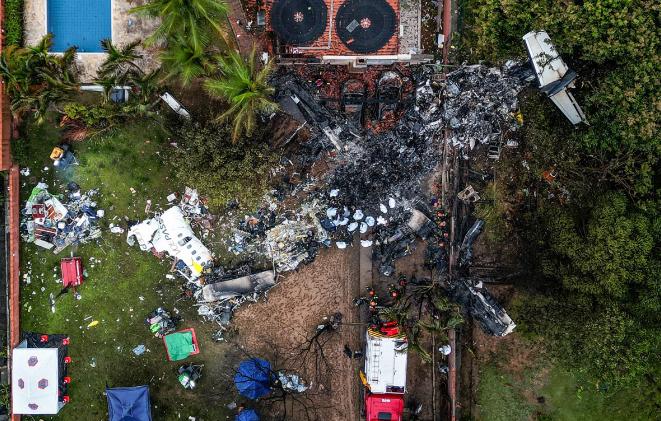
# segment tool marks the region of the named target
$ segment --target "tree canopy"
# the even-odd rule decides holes
[[[256,52],[254,47],[249,57],[245,60],[235,51],[230,52],[225,56],[218,57],[218,65],[220,74],[218,78],[210,78],[205,81],[205,88],[212,97],[220,98],[228,103],[229,108],[218,117],[219,121],[231,120],[233,126],[232,139],[236,140],[242,135],[251,137],[257,125],[257,114],[274,112],[278,108],[271,98],[275,90],[268,83],[268,78],[273,70],[273,63],[269,62],[261,68],[255,58]]]
[[[216,209],[225,206],[232,201],[238,199],[240,205],[248,208],[259,203],[268,186],[270,170],[275,158],[274,153],[264,144],[252,143],[241,138],[234,142],[230,142],[231,136],[230,127],[212,124],[204,125],[190,123],[173,128],[173,138],[177,139],[177,147],[166,155],[166,161],[173,170],[175,176],[181,184],[194,186],[203,194],[209,198],[209,205]]]
[[[488,60],[495,63],[514,57],[527,58],[522,36],[532,30],[546,30],[562,57],[579,74],[575,96],[585,111],[589,124],[573,128],[548,100],[532,95],[522,98],[522,110],[526,123],[521,131],[531,172],[516,171],[517,184],[513,193],[518,194],[532,186],[539,193],[521,213],[515,222],[524,242],[529,244],[533,263],[530,287],[521,307],[518,322],[523,329],[541,334],[565,362],[612,386],[634,383],[659,371],[661,268],[660,251],[661,227],[661,205],[655,195],[659,189],[655,183],[661,149],[661,138],[658,134],[661,103],[661,80],[657,75],[661,64],[658,2],[650,0],[594,0],[559,2],[552,0],[470,0],[464,4],[464,19],[460,34],[461,52],[471,60]],[[558,177],[553,186],[539,181],[539,173],[552,167]],[[564,188],[563,200],[558,200],[558,186]]]
[[[513,57],[525,57],[525,49],[522,43],[522,36],[532,30],[546,30],[562,56],[579,74],[577,98],[584,108],[591,126],[579,128],[572,136],[572,140],[581,145],[586,154],[603,153],[626,155],[630,158],[628,167],[618,174],[619,182],[626,185],[631,194],[642,195],[651,193],[653,172],[661,152],[661,139],[658,135],[661,104],[661,80],[658,76],[658,70],[661,66],[661,57],[658,53],[661,41],[658,25],[659,14],[658,3],[652,0],[592,0],[559,3],[552,0],[531,1],[475,0],[469,3],[461,41],[473,59],[498,61]],[[553,108],[548,113],[557,113]]]
[[[67,99],[78,90],[77,71],[75,63],[76,53],[76,47],[68,48],[62,55],[54,55],[49,53],[52,43],[52,35],[48,34],[37,45],[23,48],[12,45],[3,50],[0,60],[0,74],[4,82],[6,92],[11,99],[11,110],[14,116],[19,118],[27,112],[33,112],[38,122],[42,122],[50,106]]]
[[[141,15],[159,19],[160,23],[154,34],[147,39],[147,43],[170,42],[184,35],[189,43],[196,50],[201,51],[212,41],[212,37],[223,35],[226,27],[225,23],[227,18],[227,7],[225,2],[220,0],[151,0],[146,4],[133,8],[132,12]]]

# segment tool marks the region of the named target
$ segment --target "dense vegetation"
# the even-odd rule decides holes
[[[4,5],[4,14],[3,27],[5,36],[4,43],[6,45],[13,45],[17,46],[21,45],[23,37],[23,0],[5,0]]]
[[[254,48],[248,57],[243,57],[234,50],[234,41],[227,36],[230,31],[227,19],[227,6],[224,1],[214,0],[152,0],[131,10],[135,14],[162,19],[154,34],[145,41],[148,45],[159,43],[163,47],[159,55],[165,80],[177,81],[186,87],[198,79],[204,79],[204,87],[211,97],[222,99],[227,106],[226,110],[218,115],[218,121],[231,121],[233,127],[232,138],[235,143],[242,136],[250,138],[255,130],[258,114],[274,112],[278,108],[271,99],[274,89],[267,83],[274,64],[256,61]]]
[[[210,207],[215,210],[237,200],[240,207],[250,208],[258,205],[268,187],[270,170],[273,165],[275,156],[267,145],[244,140],[232,141],[231,134],[231,126],[210,124],[203,126],[199,124],[187,124],[173,129],[173,134],[178,146],[166,154],[166,161],[178,182],[183,185],[195,186],[201,193],[208,197]]]
[[[0,58],[0,75],[4,82],[4,88],[10,99],[10,108],[14,117],[20,119],[27,113],[33,113],[39,122],[43,122],[47,111],[54,104],[70,98],[78,89],[78,84],[75,64],[76,48],[71,46],[61,55],[48,54],[52,44],[52,35],[48,34],[37,45],[24,48],[13,45],[4,49]]]
[[[526,55],[520,38],[529,31],[539,29],[547,30],[563,57],[581,76],[577,98],[584,108],[590,125],[572,129],[554,107],[532,94],[522,106],[527,123],[522,135],[532,176],[517,176],[510,190],[513,197],[534,183],[546,190],[531,205],[529,200],[519,208],[520,214],[515,226],[524,241],[533,246],[533,271],[540,276],[522,310],[522,324],[525,330],[541,334],[567,363],[588,372],[609,387],[655,378],[659,368],[658,352],[660,343],[659,316],[661,277],[660,243],[661,233],[660,210],[655,182],[661,143],[658,133],[661,90],[658,21],[658,2],[623,0],[569,2],[541,1],[470,0],[464,4],[466,15],[463,25],[462,53],[471,58],[488,59],[495,63],[507,58]],[[554,168],[558,176],[550,186],[540,181],[541,170]]]

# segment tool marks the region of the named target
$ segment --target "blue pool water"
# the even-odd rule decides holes
[[[47,0],[47,31],[54,35],[52,52],[61,52],[72,46],[77,46],[79,52],[102,52],[100,41],[106,38],[111,38],[111,0]]]

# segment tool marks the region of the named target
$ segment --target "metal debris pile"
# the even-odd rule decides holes
[[[155,337],[160,338],[171,333],[175,332],[177,324],[181,317],[171,315],[169,311],[161,307],[158,307],[147,316],[144,323],[149,327],[150,332],[154,334]]]
[[[343,193],[347,205],[359,207],[366,211],[376,210],[384,197],[395,197],[401,200],[412,200],[422,196],[423,179],[430,174],[440,158],[440,135],[442,128],[442,112],[439,99],[434,92],[429,79],[425,79],[416,88],[416,103],[406,111],[393,130],[376,135],[368,134],[360,140],[353,140],[340,151],[338,158],[343,164],[338,166],[329,177],[329,185]]]
[[[198,314],[206,321],[214,322],[220,326],[213,338],[217,340],[223,340],[223,335],[229,324],[234,311],[247,302],[257,302],[261,298],[265,298],[268,291],[276,282],[275,274],[271,271],[266,271],[255,274],[251,273],[250,267],[245,265],[233,270],[225,270],[221,267],[216,267],[207,272],[204,276],[205,282],[204,286],[196,287],[191,285],[194,289],[193,296],[197,300]]]
[[[276,97],[281,109],[307,128],[312,138],[303,144],[299,153],[303,161],[310,165],[315,162],[323,150],[341,149],[343,145],[349,141],[360,137],[361,129],[353,122],[340,113],[321,104],[318,97],[312,95],[318,90],[313,84],[305,82],[293,73],[284,72],[277,75],[270,83],[278,87]]]
[[[234,230],[233,236],[228,249],[237,255],[242,254],[248,256],[252,259],[262,260],[271,265],[279,272],[284,272],[294,270],[302,263],[310,263],[316,256],[320,245],[327,242],[327,235],[315,214],[319,208],[318,201],[313,201],[294,212],[288,212],[278,215],[275,210],[277,206],[273,205],[259,210],[251,215],[246,215],[238,228]]]
[[[513,61],[508,61],[501,69],[488,67],[483,65],[465,65],[447,75],[447,80],[444,91],[443,112],[443,117],[447,125],[452,128],[450,140],[452,146],[458,148],[474,148],[476,144],[485,144],[495,141],[500,141],[504,133],[517,130],[519,126],[515,117],[518,107],[517,94],[535,78],[529,67]]]
[[[94,198],[99,192],[95,189],[83,193],[76,183],[71,182],[67,186],[65,195],[55,196],[48,192],[48,185],[41,183],[34,187],[22,211],[22,217],[21,230],[24,241],[34,243],[57,254],[69,246],[88,242],[101,236],[101,230],[98,226],[98,220],[104,216],[104,211],[97,208],[97,204]]]

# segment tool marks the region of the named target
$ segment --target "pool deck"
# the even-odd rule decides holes
[[[158,23],[153,20],[143,18],[127,13],[132,8],[144,4],[146,0],[112,0],[112,42],[120,46],[136,40],[144,39],[152,33]],[[24,45],[35,45],[46,33],[46,18],[47,12],[46,8],[47,0],[24,0]],[[97,69],[105,59],[105,53],[83,53],[78,55],[77,59],[81,82],[85,83],[90,82],[95,78]],[[155,49],[142,50],[144,57],[139,64],[144,70],[148,71],[158,66],[155,57]]]

